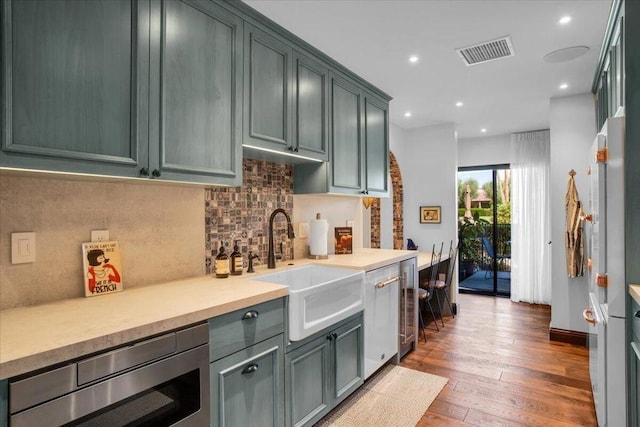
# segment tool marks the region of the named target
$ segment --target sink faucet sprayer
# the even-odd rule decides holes
[[[287,234],[289,239],[293,239],[295,237],[291,220],[289,216],[284,209],[278,208],[272,212],[269,221],[268,237],[269,241],[268,248],[268,268],[273,270],[276,266],[274,248],[273,225],[275,216],[279,213],[284,214],[287,222]]]

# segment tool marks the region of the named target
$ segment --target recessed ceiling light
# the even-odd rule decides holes
[[[563,16],[558,22],[561,24],[565,24],[569,23],[572,19],[572,17],[567,15],[568,16]]]
[[[413,63],[417,63],[419,61],[419,57],[415,55],[413,55],[409,57],[409,62]]]
[[[406,117],[411,117],[412,113],[411,112],[407,112],[403,115]]]
[[[562,90],[564,90],[568,88],[568,84],[564,83],[563,83],[558,87]]]
[[[486,128],[482,128],[481,131],[482,133],[486,133],[487,129]]]
[[[463,102],[459,101],[454,104],[458,107],[462,107],[464,104]]]

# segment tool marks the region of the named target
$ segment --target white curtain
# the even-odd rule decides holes
[[[551,255],[550,236],[549,164],[550,148],[550,134],[548,130],[513,134],[511,139],[512,161],[512,249],[511,300],[533,303],[550,304],[552,294],[550,256]]]

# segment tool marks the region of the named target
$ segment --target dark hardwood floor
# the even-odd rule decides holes
[[[427,325],[427,342],[420,336],[418,347],[403,359],[402,366],[446,377],[449,381],[417,426],[565,426],[597,426],[589,378],[588,348],[568,344],[549,341],[550,307],[512,302],[508,299],[465,294],[459,294],[458,298],[459,312],[455,319],[445,316],[445,325],[438,333],[432,323]]]

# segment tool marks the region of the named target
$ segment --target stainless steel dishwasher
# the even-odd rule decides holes
[[[132,344],[33,375],[18,377],[9,381],[9,422],[12,427],[33,426],[208,426],[210,417],[208,324],[201,324]]]

